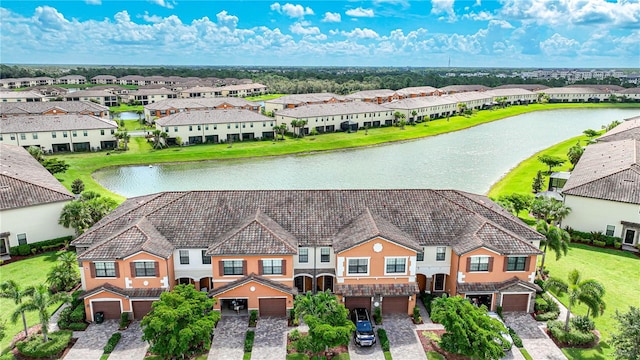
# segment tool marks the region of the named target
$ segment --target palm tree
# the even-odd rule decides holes
[[[142,118],[142,114],[145,113],[141,110],[136,110],[135,112],[138,116],[138,120],[142,125],[143,123]]]
[[[153,138],[153,148],[156,149],[161,149],[163,146],[161,139],[165,139],[168,135],[167,133],[157,129],[152,132]]]
[[[537,223],[536,230],[547,238],[540,243],[544,247],[543,252],[543,256],[541,264],[541,269],[544,269],[545,260],[548,247],[556,254],[556,260],[559,260],[563,255],[567,255],[569,248],[569,244],[571,240],[570,234],[566,231],[541,220]]]
[[[71,228],[75,229],[76,236],[79,236],[85,229],[89,227],[90,218],[86,212],[84,204],[80,201],[71,201],[64,206],[62,210],[61,214],[59,218],[59,224],[64,226],[66,228]]]
[[[574,269],[568,275],[569,282],[567,283],[560,279],[552,277],[545,282],[545,288],[555,291],[560,294],[567,293],[569,298],[569,304],[565,322],[565,331],[569,331],[569,325],[571,309],[576,303],[580,303],[585,304],[595,317],[601,314],[605,306],[603,298],[605,293],[604,286],[599,282],[592,279],[582,280],[579,271]]]
[[[394,125],[397,124],[400,119],[405,117],[405,115],[398,111],[397,111],[393,114],[394,118]]]
[[[25,295],[25,292],[21,290],[17,282],[13,280],[8,280],[0,284],[0,298],[4,298],[11,299],[16,305],[20,306]],[[24,329],[25,337],[28,336],[28,329],[25,315],[23,310],[20,313],[22,317]]]
[[[274,130],[281,135],[281,140],[284,140],[284,135],[287,129],[287,125],[284,123],[282,123],[282,124],[274,126]]]
[[[68,291],[80,281],[80,276],[78,270],[78,266],[76,256],[74,252],[65,252],[58,256],[59,263],[54,267],[53,267],[48,275],[47,282],[58,291]]]
[[[310,291],[303,295],[301,294],[296,296],[294,304],[294,311],[297,317],[303,317],[306,315],[310,315],[317,318],[323,318],[328,314],[334,312],[337,304],[335,300],[335,295],[333,295],[329,289],[323,292],[319,292],[315,295]]]
[[[565,217],[573,210],[562,202],[552,198],[542,197],[537,197],[531,204],[531,211],[536,219],[541,219],[550,224],[558,226]]]
[[[304,137],[304,126],[307,125],[308,121],[306,120],[300,120],[298,121],[299,133],[299,137]]]
[[[117,132],[113,135],[119,140],[122,140],[124,149],[126,152],[128,149],[128,143],[130,139],[130,136],[127,131],[123,131],[121,132]]]
[[[415,110],[414,109],[411,113],[412,117],[411,121],[412,123],[416,121],[417,111]]]
[[[30,299],[24,302],[12,313],[11,318],[14,323],[17,319],[18,315],[26,311],[36,311],[38,314],[40,323],[42,327],[43,342],[48,342],[48,328],[51,315],[48,310],[49,307],[60,302],[66,303],[71,301],[71,297],[66,293],[62,292],[52,295],[48,288],[43,283],[35,287],[30,287],[25,290],[25,295],[29,295]]]

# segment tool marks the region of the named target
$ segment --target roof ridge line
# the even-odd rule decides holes
[[[6,176],[18,181],[35,186],[48,190],[73,198],[75,198],[75,196],[71,194],[66,194],[58,190],[46,187],[40,184],[35,183],[15,176],[11,174],[1,173],[0,171],[0,175]],[[60,183],[60,185],[64,187],[65,186]]]

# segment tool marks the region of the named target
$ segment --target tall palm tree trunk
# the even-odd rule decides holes
[[[567,314],[565,320],[565,331],[567,332],[569,331],[569,327],[571,311],[571,301],[570,299],[567,309]]]
[[[540,268],[541,274],[542,275],[544,270],[544,266],[546,258],[547,246],[547,244],[546,243],[543,252],[541,264]]]
[[[28,329],[27,325],[26,318],[24,311],[21,313],[23,324],[25,336],[26,338],[28,335]]]

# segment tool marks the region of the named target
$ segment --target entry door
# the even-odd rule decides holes
[[[435,274],[434,285],[434,291],[444,291],[445,274]]]
[[[624,243],[632,245],[634,242],[636,231],[631,229],[626,229],[624,239]]]
[[[6,240],[5,238],[0,238],[0,255],[3,255],[8,253],[8,249],[7,245]]]

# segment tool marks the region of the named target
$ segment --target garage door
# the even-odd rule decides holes
[[[122,311],[121,310],[120,301],[91,301],[92,305],[93,313],[102,312],[104,313],[104,319],[119,319]]]
[[[152,307],[153,301],[132,301],[133,307],[134,318],[138,320],[143,318],[147,313],[151,311]]]
[[[263,317],[265,316],[282,317],[286,317],[286,298],[277,298],[275,299],[259,299],[259,315]]]
[[[355,308],[366,308],[371,315],[371,297],[347,297],[345,300],[345,307],[351,311]]]
[[[503,312],[516,312],[514,311],[523,312],[527,312],[529,303],[529,294],[504,294],[502,300],[502,306]]]
[[[382,314],[407,314],[408,310],[408,296],[402,296],[398,297],[384,297],[382,303]]]

